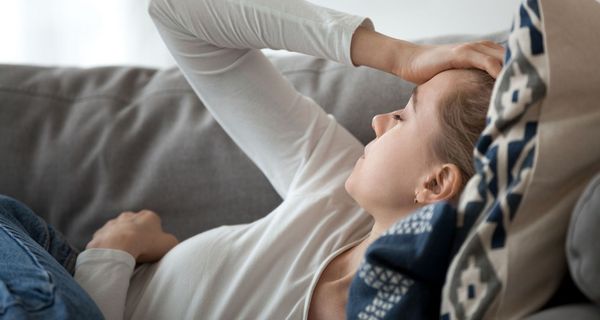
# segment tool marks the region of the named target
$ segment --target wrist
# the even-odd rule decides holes
[[[407,41],[395,39],[393,46],[394,56],[393,64],[391,73],[400,77],[406,80],[404,76],[405,74],[405,70],[409,64],[408,61],[410,61],[412,55],[414,54],[418,47],[418,45]]]
[[[116,235],[118,236],[102,237],[98,238],[98,237],[93,238],[86,246],[86,249],[90,249],[94,248],[99,249],[112,249],[124,251],[131,255],[137,260],[139,253],[135,246],[135,242],[130,239],[127,235]]]
[[[351,43],[351,57],[352,63],[356,66],[366,66],[380,70],[389,73],[398,75],[397,71],[401,69],[415,45],[409,42],[393,38],[364,27],[358,27],[353,35]]]

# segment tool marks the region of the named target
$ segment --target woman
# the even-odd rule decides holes
[[[162,231],[159,216],[149,211],[123,213],[98,230],[84,252],[77,259],[75,279],[88,292],[107,318],[300,319],[343,319],[348,287],[366,248],[395,221],[407,215],[420,206],[437,201],[455,201],[472,171],[470,160],[472,146],[483,124],[492,81],[481,72],[470,70],[447,70],[453,68],[480,68],[496,77],[501,68],[502,47],[489,42],[450,46],[418,46],[376,33],[370,20],[320,7],[302,1],[250,0],[227,1],[219,0],[156,0],[150,6],[150,12],[163,38],[189,82],[217,121],[264,173],[284,200],[280,206],[264,218],[247,225],[222,227],[202,233],[179,244],[173,236]],[[370,66],[420,84],[405,108],[373,118],[373,127],[377,136],[366,148],[309,98],[300,95],[276,70],[258,49],[264,47],[302,52],[348,64]],[[464,114],[458,107],[468,109],[473,114]]]

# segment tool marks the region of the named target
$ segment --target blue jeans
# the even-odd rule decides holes
[[[0,319],[103,319],[101,312],[91,298],[75,281],[72,277],[78,252],[67,243],[63,236],[26,206],[14,199],[0,195]]]

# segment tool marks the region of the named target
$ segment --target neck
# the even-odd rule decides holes
[[[383,218],[387,215],[373,215],[375,222],[368,236],[357,245],[349,249],[340,257],[340,261],[338,275],[338,281],[349,287],[352,279],[358,270],[360,264],[363,260],[368,247],[376,240],[399,219],[406,216],[416,208],[408,208],[402,212],[396,212],[395,219]]]
[[[367,237],[356,246],[348,250],[344,260],[344,270],[345,270],[343,279],[347,282],[348,286],[358,269],[368,247],[376,240],[399,219],[408,215],[417,208],[408,208],[405,210],[397,211],[394,218],[387,218],[392,215],[372,215],[375,221],[371,231]]]

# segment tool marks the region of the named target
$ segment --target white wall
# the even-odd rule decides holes
[[[12,63],[89,66],[121,64],[158,67],[171,65],[173,62],[155,30],[146,12],[147,0],[104,0],[100,1],[78,0],[1,0],[0,5],[0,63]],[[347,12],[371,17],[378,31],[403,39],[413,39],[451,33],[486,33],[509,28],[513,13],[519,0],[420,0],[416,1],[370,0],[312,0],[311,2]]]
[[[167,65],[173,62],[161,41],[146,11],[147,0],[103,0],[99,1],[79,0],[0,0],[0,37],[2,45],[0,52],[0,63],[25,63],[87,66],[113,64],[156,65]]]
[[[415,39],[453,33],[472,34],[480,34],[509,29],[515,9],[520,1],[516,0],[420,0],[414,1],[398,0],[310,0],[314,3],[352,13],[371,17],[377,30],[395,37],[405,39]]]

